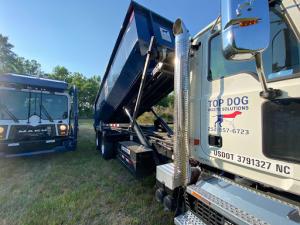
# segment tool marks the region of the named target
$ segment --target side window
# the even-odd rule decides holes
[[[265,71],[268,80],[279,78],[283,78],[294,74],[295,73],[300,71],[299,59],[300,51],[300,45],[295,36],[292,30],[290,30],[284,19],[276,13],[274,9],[270,11],[271,23],[270,44],[267,50],[263,54],[263,58]],[[256,73],[256,69],[254,60],[248,61],[233,61],[225,59],[222,52],[222,48],[221,35],[219,34],[211,38],[209,45],[210,49],[210,55],[209,59],[210,61],[209,80],[214,80],[229,76],[243,72],[252,72]]]
[[[280,30],[273,38],[272,43],[272,71],[277,72],[281,70],[285,67],[286,52],[282,47],[282,43],[283,43],[287,42],[285,40],[284,30]]]
[[[274,11],[270,11],[271,23],[271,38],[269,47],[264,54],[264,60],[265,68],[268,80],[279,78],[283,78],[287,76],[293,75],[294,73],[299,72],[299,61],[300,47],[299,43],[292,30],[288,26],[283,18]]]

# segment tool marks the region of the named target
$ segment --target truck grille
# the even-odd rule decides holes
[[[18,141],[27,140],[34,140],[47,139],[55,136],[56,131],[55,129],[55,125],[51,124],[52,125],[41,125],[37,126],[23,125],[16,125],[12,126],[9,135],[9,139],[12,140]]]
[[[233,222],[222,215],[207,205],[196,198],[189,194],[186,194],[185,198],[185,202],[188,209],[190,210],[200,218],[207,224],[212,225],[235,225],[237,224]]]

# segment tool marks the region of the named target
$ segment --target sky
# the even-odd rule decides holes
[[[1,13],[0,14],[0,33],[5,36],[9,36],[9,42],[14,45],[14,52],[27,59],[36,59],[42,66],[42,70],[47,73],[52,72],[53,68],[58,65],[65,66],[70,72],[79,72],[87,76],[98,75],[102,76],[105,70],[130,2],[130,0],[55,0],[48,1],[33,0],[0,0]],[[219,0],[137,0],[138,3],[167,18],[174,22],[177,18],[182,18],[191,34],[194,35],[216,18],[219,14]]]

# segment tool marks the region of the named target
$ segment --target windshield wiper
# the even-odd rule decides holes
[[[43,111],[45,115],[51,123],[52,121],[53,123],[53,119],[52,118],[46,109],[43,104],[40,104],[40,107],[42,111]]]
[[[41,124],[42,117],[42,113],[43,111],[46,117],[47,117],[50,122],[53,122],[53,120],[49,113],[46,109],[42,103],[43,101],[43,92],[41,89],[40,96],[40,122]]]
[[[0,110],[2,110],[7,114],[9,115],[11,119],[13,119],[14,122],[19,123],[19,121],[15,115],[11,112],[9,110],[5,104],[0,104]]]

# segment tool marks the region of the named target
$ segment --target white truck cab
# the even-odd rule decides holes
[[[298,132],[300,124],[300,44],[295,33],[282,12],[280,4],[270,7],[270,43],[267,49],[262,54],[265,73],[268,88],[276,89],[281,91],[281,95],[273,99],[266,99],[260,96],[262,89],[256,70],[255,60],[239,61],[229,60],[224,57],[222,50],[222,36],[220,26],[216,25],[213,31],[211,26],[194,38],[193,44],[200,45],[199,49],[193,52],[194,56],[190,59],[191,101],[191,138],[200,139],[200,144],[191,146],[191,156],[200,162],[208,165],[284,191],[300,195],[300,154],[299,150],[300,140]],[[252,37],[254,42],[258,38]]]
[[[176,224],[300,224],[300,153],[299,149],[300,141],[300,42],[299,29],[300,13],[299,2],[286,0],[280,1],[240,1],[222,0],[220,17],[192,38],[187,38],[189,35],[181,20],[177,20],[174,25],[174,33],[176,37],[175,84],[175,106],[175,140],[173,172],[167,173],[170,164],[157,167],[157,179],[169,189],[183,188],[184,192],[181,209],[177,211]],[[168,176],[172,176],[172,183]]]

